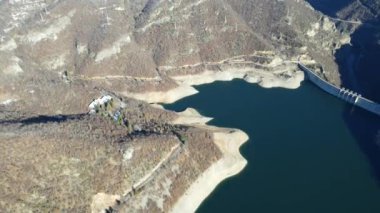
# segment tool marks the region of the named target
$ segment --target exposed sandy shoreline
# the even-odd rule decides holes
[[[240,146],[250,139],[247,134],[240,130],[234,129],[226,129],[208,126],[203,126],[203,128],[211,129],[214,133],[214,142],[223,153],[223,157],[212,165],[198,177],[178,200],[171,210],[171,212],[176,213],[176,212],[181,213],[194,212],[199,207],[202,202],[216,187],[222,181],[227,178],[237,174],[246,166],[247,162],[245,158],[240,154],[239,150]]]
[[[182,120],[186,124],[213,131],[214,142],[222,152],[223,157],[212,165],[204,172],[191,185],[172,208],[171,212],[175,213],[177,212],[186,213],[195,211],[206,197],[215,189],[217,185],[225,179],[239,173],[244,168],[247,163],[246,159],[240,154],[239,150],[240,146],[250,139],[247,134],[240,130],[223,128],[207,125],[206,124],[211,118],[204,117],[198,113],[195,109],[189,108],[184,111],[177,114],[180,116],[173,123],[180,123]]]
[[[148,102],[149,103],[173,103],[185,97],[198,93],[198,91],[193,87],[189,85],[183,85],[168,91],[164,92],[159,91],[157,92],[135,93],[125,92],[123,94],[129,97]]]
[[[172,122],[175,124],[194,125],[203,125],[212,120],[214,118],[205,117],[203,116],[194,109],[192,108],[187,108],[185,111],[177,113],[179,116]]]
[[[227,178],[237,174],[244,168],[247,163],[246,159],[240,154],[239,149],[249,138],[247,134],[240,130],[221,128],[207,125],[205,124],[213,118],[202,117],[195,109],[188,109],[183,112],[178,113],[178,118],[172,123],[189,125],[210,130],[214,132],[214,142],[219,148],[223,154],[223,157],[212,165],[203,173],[195,181],[178,200],[172,208],[171,212],[176,213],[194,212],[202,202],[215,188],[222,181]],[[176,81],[179,86],[166,92],[126,93],[124,94],[130,97],[152,103],[172,103],[187,96],[195,94],[198,92],[193,86],[202,84],[211,83],[215,81],[229,81],[235,79],[243,79],[250,83],[256,83],[265,88],[281,87],[291,89],[295,89],[299,87],[304,78],[304,73],[301,71],[292,72],[292,75],[287,78],[281,78],[270,72],[255,70],[245,68],[243,69],[231,69],[217,72],[213,71],[206,71],[200,74],[194,75],[187,75],[171,77]]]
[[[124,95],[133,98],[151,103],[173,103],[185,97],[198,93],[198,91],[192,86],[210,83],[217,81],[230,81],[234,79],[243,79],[249,83],[256,83],[265,88],[270,88],[279,87],[291,89],[295,89],[299,87],[301,82],[304,80],[304,73],[301,71],[297,71],[290,77],[286,79],[280,78],[272,73],[270,72],[248,69],[248,68],[241,69],[230,69],[223,71],[206,71],[200,74],[176,76],[172,77],[179,86],[166,92],[155,92],[135,93],[125,92]]]

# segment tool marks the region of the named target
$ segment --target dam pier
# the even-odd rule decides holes
[[[326,92],[354,105],[354,106],[358,106],[362,108],[379,116],[380,116],[380,104],[370,100],[355,92],[345,88],[340,88],[323,79],[310,69],[304,65],[302,63],[298,62],[298,67],[305,73],[305,77],[309,80],[314,84]]]

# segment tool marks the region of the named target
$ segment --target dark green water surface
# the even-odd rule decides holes
[[[379,151],[380,119],[376,116],[351,106],[338,99],[325,93],[306,81],[299,89],[293,90],[281,89],[277,88],[267,89],[239,80],[235,80],[231,82],[218,82],[197,87],[200,93],[186,98],[165,107],[176,111],[182,111],[189,107],[196,108],[201,114],[215,118],[210,124],[218,126],[238,128],[246,132],[251,139],[241,147],[241,152],[248,161],[246,168],[239,174],[222,182],[212,194],[201,205],[197,212],[237,212],[278,213],[282,212],[297,213],[335,213],[339,212],[346,213],[380,213],[380,156]]]

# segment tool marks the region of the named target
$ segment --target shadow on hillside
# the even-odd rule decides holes
[[[372,175],[377,181],[380,188],[380,116],[377,116],[360,108],[348,106],[343,114],[343,117],[348,128],[353,137],[355,138],[360,149],[364,153],[368,160],[371,166],[372,172],[371,170]]]
[[[1,119],[0,124],[18,124],[25,125],[38,124],[42,124],[54,122],[56,123],[65,122],[69,120],[77,120],[83,118],[83,117],[89,115],[87,114],[75,114],[71,115],[40,115],[33,117],[25,118],[21,119],[7,120],[2,120]]]
[[[350,4],[356,0],[307,0],[315,9],[322,12],[323,13],[332,17],[336,17],[336,13]]]
[[[379,103],[380,101],[380,43],[380,20],[377,24],[379,28],[375,28],[366,26],[359,27],[351,36],[351,41],[352,45],[346,45],[337,51],[335,55],[339,66],[339,71],[341,75],[342,86],[358,92],[367,98]],[[371,23],[371,25],[377,25],[375,23]]]

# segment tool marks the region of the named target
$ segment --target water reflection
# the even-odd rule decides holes
[[[362,152],[364,153],[368,160],[371,166],[371,171],[374,178],[376,179],[380,188],[380,117],[359,108],[353,108],[353,106],[350,106],[345,109],[344,114],[344,119],[347,126]]]

